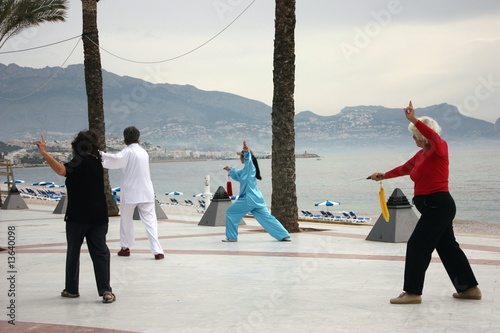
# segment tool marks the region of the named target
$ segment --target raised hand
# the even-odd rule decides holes
[[[46,150],[46,140],[44,135],[41,135],[41,141],[35,141],[34,143],[37,147],[40,153],[45,152]]]
[[[411,100],[408,107],[404,108],[405,115],[408,120],[413,123],[415,123],[419,120],[415,117],[415,111],[413,107]]]

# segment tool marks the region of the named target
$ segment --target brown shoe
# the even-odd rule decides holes
[[[390,302],[392,304],[420,304],[422,301],[421,295],[410,294],[405,292],[403,292],[396,298],[391,299]]]
[[[63,297],[72,298],[76,298],[80,296],[80,294],[79,293],[73,294],[68,292],[64,289],[61,293],[62,298]]]
[[[155,260],[159,260],[164,259],[164,254],[160,254],[162,253],[154,255]]]
[[[457,293],[453,293],[453,295],[451,295],[455,298],[462,299],[468,299],[479,300],[482,298],[482,294],[480,289],[476,286],[474,287],[472,287],[462,292]]]
[[[130,256],[130,249],[128,248],[120,248],[122,249],[118,252],[118,256],[126,256],[126,257]]]

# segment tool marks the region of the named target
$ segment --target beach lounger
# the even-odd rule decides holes
[[[30,198],[34,196],[29,192],[26,190],[22,188],[20,190],[19,188],[20,194],[23,197]]]
[[[329,217],[328,212],[322,211],[320,211],[321,215],[326,218],[330,218],[330,215]]]
[[[361,217],[357,216],[354,212],[350,211],[349,214],[354,222],[356,222],[367,223],[371,221],[371,218]]]
[[[303,215],[302,217],[306,219],[312,218],[312,217],[309,213],[309,212],[302,210],[301,211],[302,215]]]
[[[328,211],[326,212],[329,218],[333,221],[339,222],[343,222],[347,220],[346,219],[344,216],[337,215],[331,212]]]
[[[322,217],[322,215],[320,214],[313,214],[312,212],[308,211],[306,211],[310,218],[311,216],[314,219],[318,219]]]
[[[301,212],[304,218],[309,219],[313,218],[312,217],[312,214],[310,212],[303,210],[301,210]]]
[[[335,221],[338,219],[335,216],[335,215],[328,211],[320,211],[322,217],[321,218],[322,220],[331,221]]]

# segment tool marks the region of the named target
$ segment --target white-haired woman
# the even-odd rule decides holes
[[[481,299],[481,292],[468,260],[455,239],[452,223],[456,212],[455,202],[449,192],[448,184],[449,170],[448,147],[446,142],[439,135],[441,129],[437,122],[431,118],[427,117],[416,118],[414,109],[410,100],[409,106],[404,109],[406,118],[411,122],[409,129],[412,133],[417,146],[421,148],[412,158],[405,163],[385,173],[373,173],[371,179],[375,181],[409,175],[414,182],[414,195],[413,202],[421,215],[413,232],[407,243],[403,292],[399,297],[389,300],[393,304],[420,304],[426,270],[431,260],[432,252],[436,249],[457,292],[452,295],[456,298],[467,299]]]

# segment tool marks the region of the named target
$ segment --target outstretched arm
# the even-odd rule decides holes
[[[52,169],[59,175],[61,176],[65,176],[66,174],[66,169],[64,165],[58,161],[53,158],[52,156],[47,153],[46,148],[46,143],[45,136],[41,134],[41,141],[35,141],[34,143],[37,147],[40,153],[44,158]]]
[[[120,169],[125,167],[127,163],[127,154],[125,154],[123,150],[117,153],[107,153],[100,151],[100,152],[102,159],[102,164],[104,168],[109,169]]]

